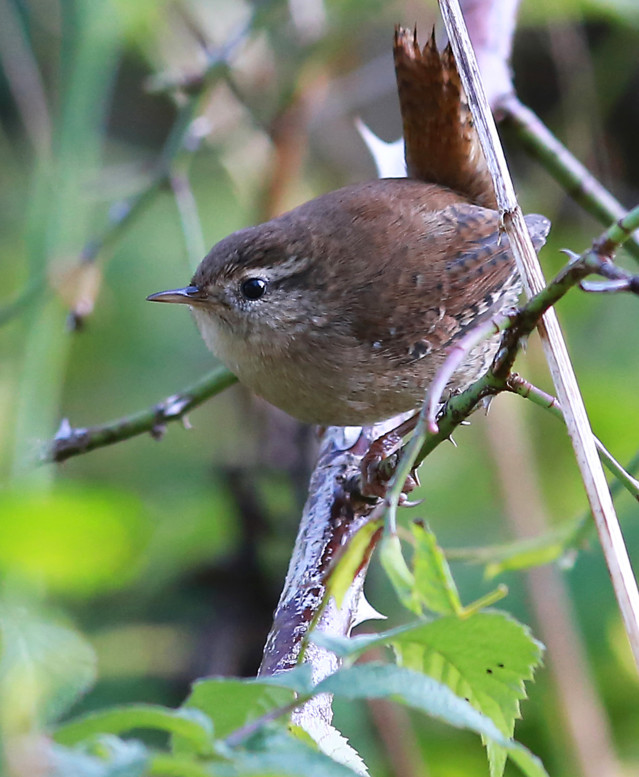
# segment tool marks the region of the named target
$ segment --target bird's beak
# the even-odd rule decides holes
[[[147,297],[147,301],[152,301],[195,305],[200,304],[206,301],[207,297],[206,293],[196,286],[187,286],[187,287],[159,292],[152,294]]]

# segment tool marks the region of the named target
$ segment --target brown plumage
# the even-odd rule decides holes
[[[434,31],[426,45],[421,50],[415,32],[399,27],[395,31],[394,54],[396,78],[402,118],[407,168],[409,177],[442,185],[460,193],[476,204],[491,208],[497,207],[492,183],[462,86],[450,45],[440,54],[435,43]]]

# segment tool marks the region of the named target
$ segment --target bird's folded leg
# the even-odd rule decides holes
[[[393,457],[398,458],[404,437],[414,429],[417,423],[419,414],[415,413],[395,427],[372,442],[362,459],[360,467],[361,479],[361,492],[364,496],[384,498],[392,475],[392,468],[384,472],[379,468],[380,463]],[[407,478],[402,490],[404,495],[409,493],[419,485],[416,472],[412,472]]]

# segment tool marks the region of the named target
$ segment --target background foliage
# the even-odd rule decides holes
[[[148,92],[148,78],[198,71],[206,64],[202,44],[221,45],[246,23],[251,6],[232,0],[208,2],[69,0],[53,3],[2,1],[0,31],[0,285],[2,296],[0,342],[0,559],[3,616],[30,645],[43,645],[63,687],[90,688],[96,671],[87,639],[97,654],[97,683],[72,713],[128,701],[180,704],[194,678],[207,674],[254,675],[290,551],[313,451],[313,435],[268,412],[237,385],[190,415],[192,429],[171,425],[161,443],[146,436],[54,466],[32,467],[41,446],[65,416],[75,425],[92,425],[146,407],[193,382],[213,364],[185,311],[145,304],[147,293],[186,284],[203,245],[326,190],[375,175],[352,123],[359,114],[380,136],[394,140],[400,128],[390,51],[392,24],[414,22],[426,33],[436,15],[433,7],[417,2],[261,2],[227,78],[221,77],[205,92],[190,149],[176,159],[178,202],[170,185],[163,185],[90,266],[77,267],[82,251],[120,215],[118,203],[146,188],[179,108],[169,92]],[[557,1],[523,4],[514,56],[515,82],[521,96],[626,205],[639,201],[639,71],[636,58],[639,16],[632,2]],[[512,405],[533,448],[526,467],[540,475],[541,497],[553,525],[580,515],[586,505],[561,425],[514,397],[499,397],[487,419],[477,416],[452,446],[437,451],[423,468],[420,515],[430,523],[444,547],[491,545],[512,539],[501,481],[516,482],[519,474],[494,467],[495,452],[512,446]],[[559,309],[595,431],[622,462],[634,455],[638,436],[636,300],[571,294]],[[594,542],[564,572],[596,690],[613,730],[615,748],[629,774],[639,765],[637,682],[601,556]],[[399,719],[385,707],[339,702],[336,719],[377,775],[390,774],[394,755],[379,735],[386,726],[399,725],[414,763],[434,777],[485,773],[480,743],[467,734],[424,719]],[[506,136],[524,208],[550,216],[554,227],[542,261],[549,275],[565,262],[558,248],[583,249],[600,229]],[[518,735],[558,777],[578,774],[553,673],[541,670],[530,689]],[[0,720],[6,737],[68,711],[54,672],[22,681],[0,695]],[[504,607],[536,630],[522,573],[505,573],[510,592]],[[459,565],[454,568],[464,601],[476,598],[493,586],[479,566]],[[617,502],[632,556],[637,560],[637,505],[622,493]],[[377,609],[392,614],[394,597],[373,568],[367,595]],[[519,368],[536,383],[551,387],[535,341]],[[69,308],[80,300],[89,316],[74,332],[68,329]],[[0,679],[9,676],[11,656],[0,661]],[[201,238],[188,193],[192,191],[201,222]],[[178,188],[188,174],[190,189]]]

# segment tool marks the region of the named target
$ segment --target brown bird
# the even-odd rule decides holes
[[[516,305],[520,285],[506,236],[500,232],[500,215],[491,207],[495,200],[450,50],[439,55],[432,39],[421,52],[413,35],[398,29],[394,48],[409,173],[422,179],[384,179],[351,186],[323,195],[266,223],[235,232],[212,248],[186,288],[152,294],[148,300],[189,304],[206,345],[252,390],[299,420],[324,425],[368,425],[420,406],[429,384],[454,342],[466,331]],[[495,336],[475,347],[450,381],[447,390],[464,389],[485,371],[499,344]],[[543,244],[550,224],[543,216],[531,215],[525,218],[536,250]]]

